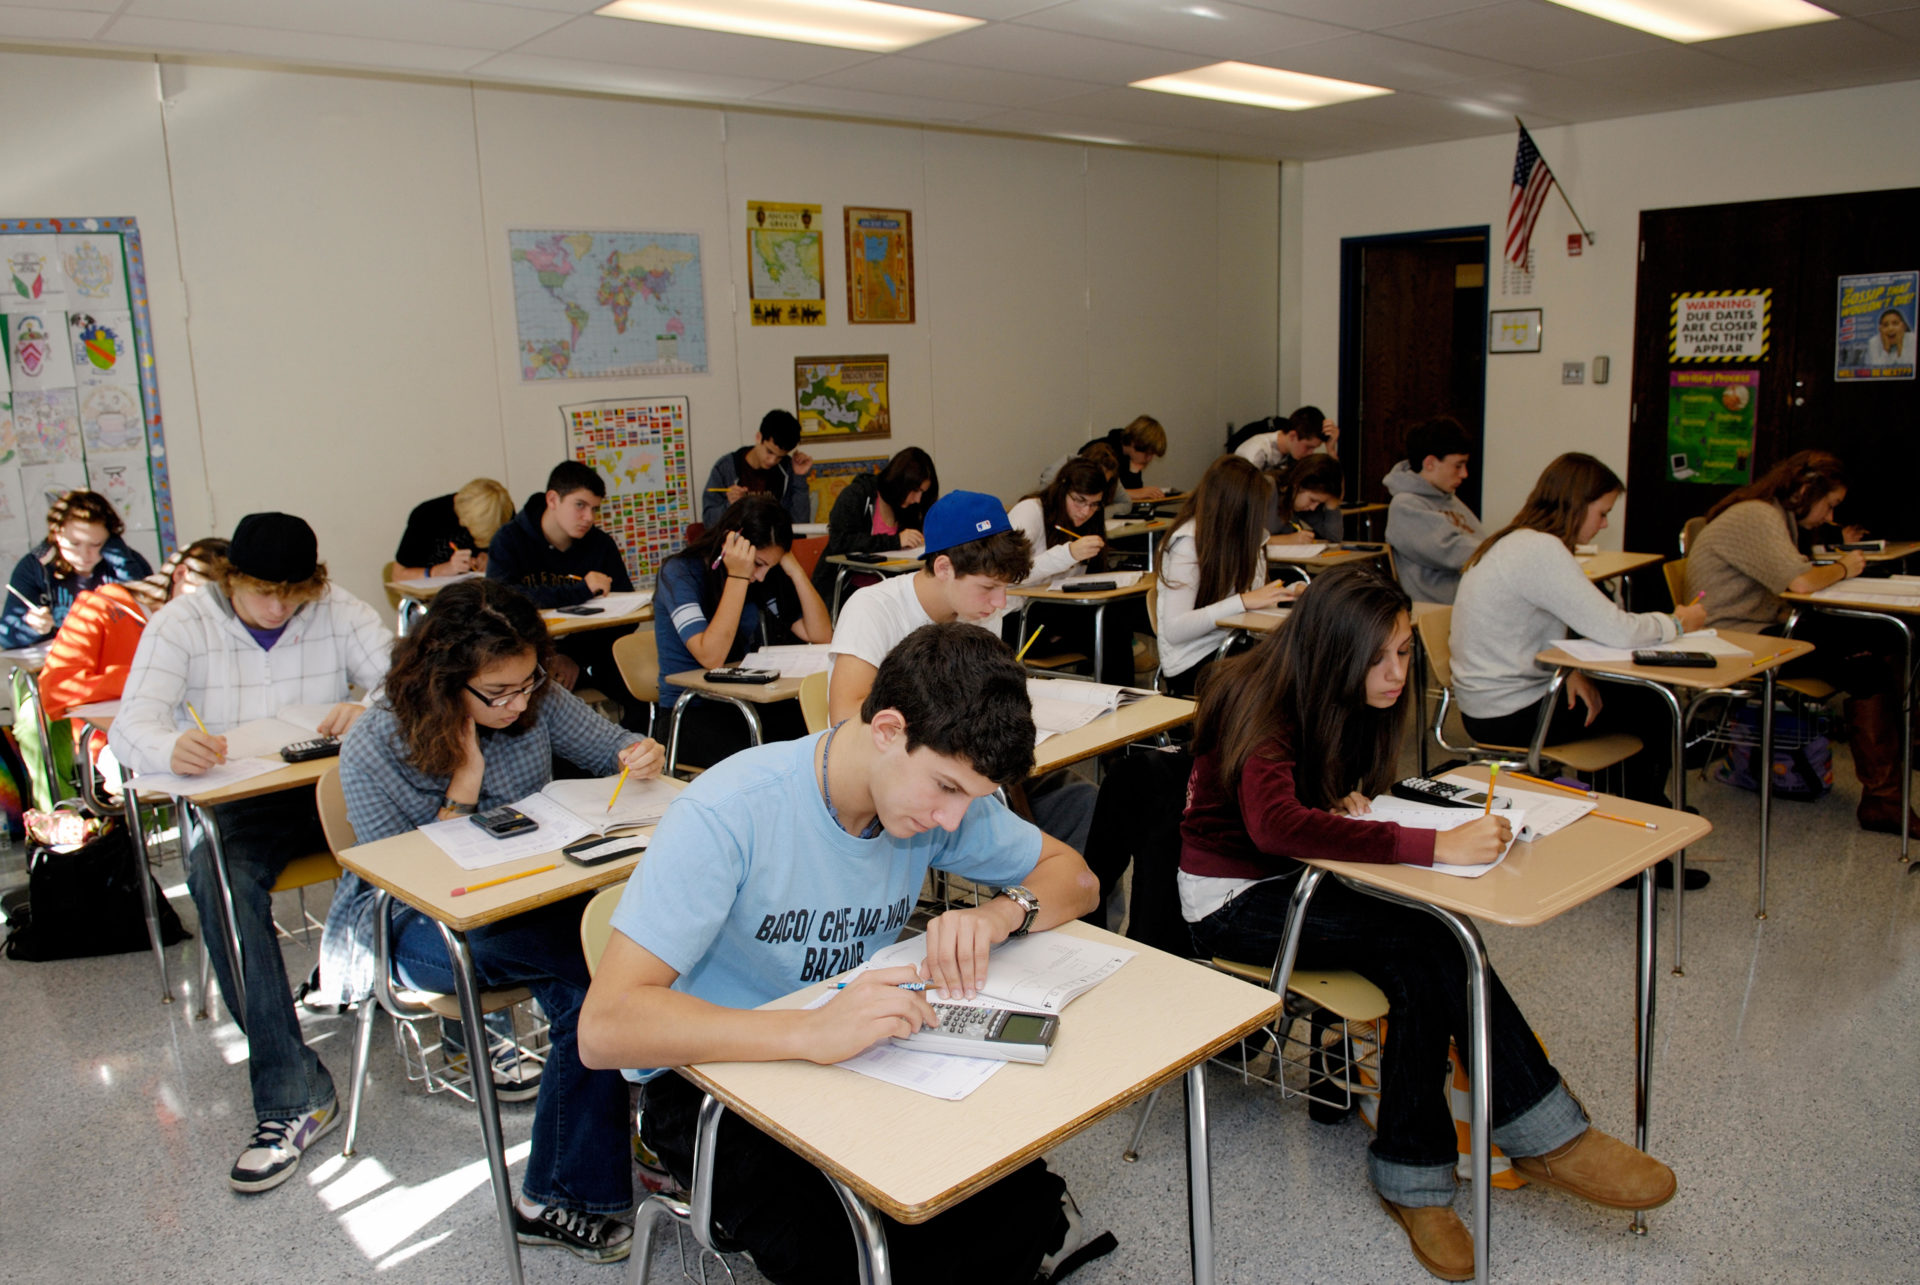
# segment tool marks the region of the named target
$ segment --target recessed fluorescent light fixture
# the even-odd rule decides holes
[[[1551,0],[1561,6],[1679,42],[1690,43],[1828,21],[1839,16],[1803,0]]]
[[[1183,72],[1132,82],[1134,88],[1286,111],[1302,110],[1393,93],[1390,89],[1232,61],[1227,61]]]
[[[881,53],[892,52],[983,24],[981,19],[865,0],[616,0],[594,11],[602,16]]]

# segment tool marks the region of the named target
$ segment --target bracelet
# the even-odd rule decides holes
[[[732,580],[744,580],[751,581],[752,577],[745,575],[736,575],[728,572],[727,579]]]
[[[1686,633],[1686,629],[1677,614],[1670,614],[1670,619],[1672,619],[1676,628],[1676,637],[1682,636]]]
[[[478,812],[478,803],[467,803],[456,801],[449,796],[444,798],[440,811],[449,812],[457,816],[462,815],[471,815]]]

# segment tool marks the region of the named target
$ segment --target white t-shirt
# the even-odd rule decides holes
[[[857,591],[844,603],[829,646],[829,656],[850,655],[878,668],[889,652],[917,628],[935,623],[920,602],[915,586],[920,573],[888,577]],[[998,635],[1003,612],[977,623]]]
[[[1063,542],[1049,547],[1047,543],[1048,528],[1041,503],[1037,498],[1029,497],[1018,502],[1007,514],[1012,528],[1026,535],[1034,552],[1032,570],[1022,586],[1043,584],[1062,574],[1078,574],[1085,570],[1085,562],[1075,562],[1071,553],[1071,542]]]
[[[1240,445],[1236,451],[1237,455],[1248,460],[1263,471],[1277,467],[1288,455],[1278,444],[1279,433],[1257,434]]]

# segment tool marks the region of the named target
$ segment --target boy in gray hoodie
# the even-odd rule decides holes
[[[1454,418],[1443,416],[1420,423],[1408,432],[1406,458],[1395,465],[1382,481],[1391,496],[1386,531],[1400,583],[1415,602],[1453,603],[1463,567],[1486,536],[1480,520],[1454,494],[1468,474],[1469,438]]]

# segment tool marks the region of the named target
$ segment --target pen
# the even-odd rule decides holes
[[[1024,656],[1042,631],[1045,626],[1039,626],[1029,637],[1016,656],[1016,664],[1023,660]]]
[[[1489,780],[1485,807],[1482,815],[1490,815],[1491,805],[1494,795],[1494,788],[1497,781],[1498,765],[1493,763],[1490,767]]]
[[[37,604],[28,598],[12,585],[8,584],[6,589],[10,592],[31,610],[38,610],[46,604]]]
[[[519,879],[558,869],[557,863],[540,867],[499,877],[491,880],[452,889],[450,895],[458,897],[476,891]]]
[[[896,988],[914,992],[924,992],[927,988],[927,984],[923,982],[913,982],[909,983],[898,983]],[[849,983],[845,982],[835,983],[834,989],[839,990],[846,989]]]
[[[1537,777],[1515,771],[1510,771],[1510,776],[1531,783],[1546,786],[1590,798],[1597,798],[1598,794],[1593,791],[1564,784],[1560,782]]]
[[[1651,830],[1658,830],[1656,823],[1595,811],[1588,814],[1593,817],[1638,826]]]
[[[606,811],[610,813],[629,774],[630,769],[623,767],[610,798]]]

